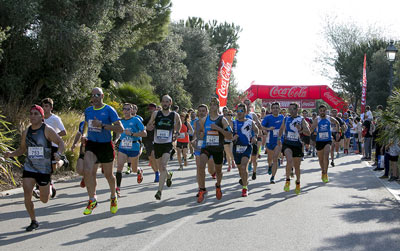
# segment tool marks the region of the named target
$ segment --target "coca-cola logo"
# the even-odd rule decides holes
[[[325,92],[324,94],[324,98],[325,97],[336,106],[341,103],[341,100],[334,96],[329,92]]]
[[[218,90],[217,90],[219,97],[223,98],[227,98],[229,85],[229,81],[231,73],[232,66],[231,63],[225,63],[224,60],[221,60],[221,66],[219,72],[219,82],[220,82]]]
[[[290,87],[284,87],[274,86],[270,91],[270,95],[271,97],[280,98],[306,98],[307,96],[308,88],[306,87],[296,87],[298,86]]]
[[[315,108],[316,106],[316,105],[315,101],[303,101],[301,105],[303,109],[304,108]]]

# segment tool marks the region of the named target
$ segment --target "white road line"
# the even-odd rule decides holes
[[[382,172],[376,171],[370,171],[374,173],[374,174],[381,182],[385,187],[395,198],[399,203],[400,201],[400,185],[396,182],[390,182],[385,179],[379,179],[379,178],[382,174]],[[366,161],[363,162],[369,167],[373,167]]]

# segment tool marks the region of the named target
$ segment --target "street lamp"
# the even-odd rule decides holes
[[[388,47],[386,48],[385,53],[386,51],[387,60],[389,61],[390,65],[390,79],[389,77],[390,90],[389,97],[392,93],[393,69],[393,63],[395,60],[396,54],[398,51],[398,50],[394,45],[394,41],[390,41],[390,43]]]

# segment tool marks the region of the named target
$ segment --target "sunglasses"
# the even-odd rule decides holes
[[[97,97],[95,98],[101,97],[101,94],[92,94],[91,97]]]

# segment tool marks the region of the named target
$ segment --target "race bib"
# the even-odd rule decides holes
[[[245,152],[248,146],[244,146],[238,145],[236,147],[236,151],[237,153],[241,153]]]
[[[92,132],[101,132],[102,130],[102,128],[100,127],[94,127],[93,124],[93,120],[88,120],[88,130]]]
[[[180,133],[178,137],[180,139],[184,139],[186,135],[185,133]]]
[[[219,144],[219,135],[217,131],[209,131],[207,132],[206,141],[206,145],[209,146],[218,146]]]
[[[290,130],[287,135],[287,139],[292,140],[290,141],[294,141],[298,140],[299,136],[298,137],[298,133],[294,132],[290,132]]]
[[[124,138],[121,142],[120,144],[122,148],[129,149],[127,148],[132,148],[133,143],[132,139]]]
[[[279,130],[281,129],[274,129],[273,132],[273,137],[278,137],[279,133]]]
[[[158,139],[162,140],[166,140],[169,139],[170,131],[168,130],[162,130],[158,129],[157,131],[157,135],[156,135]]]
[[[329,137],[329,132],[319,132],[319,138],[322,140],[328,139]]]
[[[203,144],[203,140],[198,140],[197,145],[198,147],[202,147]]]
[[[44,148],[42,147],[28,147],[28,157],[31,159],[44,159]]]

